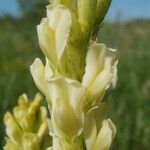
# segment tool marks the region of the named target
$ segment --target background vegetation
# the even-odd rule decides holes
[[[149,150],[150,128],[149,124],[150,108],[149,102],[150,98],[150,41],[149,43],[150,35],[150,21],[142,20],[138,20],[127,23],[104,23],[104,26],[100,29],[99,36],[100,41],[105,43],[114,48],[118,49],[119,66],[118,67],[118,83],[116,89],[106,96],[106,100],[108,101],[108,117],[112,118],[117,127],[117,135],[111,149],[128,150]],[[43,7],[40,12],[34,11],[35,12],[26,13],[21,19],[17,20],[7,17],[0,19],[0,90],[0,150],[6,141],[4,140],[5,132],[3,122],[3,115],[7,110],[11,111],[13,107],[17,104],[17,97],[25,91],[31,99],[38,90],[35,86],[32,78],[30,74],[29,67],[36,57],[44,58],[38,45],[36,30],[36,25],[40,23],[41,17],[45,12]]]

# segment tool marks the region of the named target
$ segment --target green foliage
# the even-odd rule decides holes
[[[30,12],[34,6],[35,8],[35,4],[36,6],[38,2],[39,4],[39,0],[17,0],[21,10],[22,14],[26,14],[29,10]]]
[[[33,20],[38,19],[39,16],[40,20],[45,14],[44,15],[45,11],[45,7],[48,2],[48,0],[17,0],[18,2],[22,18],[23,17],[27,17],[28,19],[31,18]]]
[[[106,43],[111,47],[118,49],[119,64],[118,73],[119,77],[118,82],[116,89],[107,96],[106,99],[108,102],[108,116],[111,117],[117,127],[117,136],[112,145],[112,149],[127,150],[127,149],[134,150],[141,149],[148,150],[149,146],[150,132],[149,121],[150,110],[149,106],[150,94],[150,68],[149,70],[150,62],[150,55],[149,51],[150,47],[149,41],[150,37],[150,29],[149,31],[150,22],[142,21],[133,22],[124,24],[109,24],[105,23],[104,27],[99,32],[100,41]],[[0,20],[1,23],[0,28],[0,34],[3,36],[0,36],[0,149],[2,149],[2,145],[4,145],[4,134],[3,115],[7,110],[11,110],[17,103],[17,99],[19,95],[25,92],[31,97],[33,98],[34,94],[38,91],[34,84],[31,76],[29,70],[29,66],[33,63],[34,58],[38,57],[41,58],[41,54],[37,39],[36,28],[37,22],[33,24],[33,21],[26,17],[26,21],[22,20],[18,21]]]
[[[149,67],[150,63],[150,51],[149,53],[150,46],[149,42],[150,36],[150,31],[149,29],[150,21],[135,21],[125,24],[105,24],[100,33],[100,36],[103,41],[113,47],[118,49],[119,64],[118,69],[118,83],[116,89],[106,98],[109,104],[108,108],[109,114],[108,114],[112,119],[116,125],[118,134],[117,133],[116,139],[113,146],[113,149],[126,150],[128,149],[133,150],[149,150],[150,129],[149,125],[150,119],[149,120],[150,110],[149,102],[150,98],[150,71]]]

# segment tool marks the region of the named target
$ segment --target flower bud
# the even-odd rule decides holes
[[[117,78],[117,70],[116,65],[117,67],[117,62],[115,54],[116,50],[115,50],[108,48],[103,44],[97,43],[95,43],[91,45],[87,53],[85,73],[83,77],[82,84],[86,89],[87,93],[86,95],[87,97],[87,103],[89,103],[89,105],[92,105],[99,100],[103,100],[102,99],[105,93],[110,86]]]
[[[93,149],[96,150],[100,150],[98,149],[104,150],[108,150],[110,147],[113,139],[114,139],[116,132],[116,128],[112,121],[110,119],[106,119],[108,120],[104,120],[102,123],[102,126],[97,137],[95,144]]]
[[[104,116],[106,109],[105,103],[100,103],[99,106],[96,106],[92,108],[92,109],[88,111],[85,117],[84,131],[85,141],[87,149],[88,150],[108,150],[110,147],[111,143],[114,138],[116,133],[116,129],[114,125],[110,119],[104,120]]]
[[[4,117],[4,122],[6,126],[6,133],[7,135],[12,141],[16,143],[21,141],[21,137],[23,134],[22,130],[21,129],[15,120],[11,113],[7,112]]]
[[[78,3],[78,21],[80,25],[81,29],[84,34],[88,34],[89,35],[94,28],[95,22],[96,12],[97,0],[78,0],[77,5]]]

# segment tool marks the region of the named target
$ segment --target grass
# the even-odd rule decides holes
[[[130,149],[135,150],[139,149],[139,150],[143,149],[145,150],[149,148],[150,130],[149,123],[150,107],[149,103],[150,97],[150,71],[149,67],[150,63],[150,51],[149,53],[150,46],[149,41],[150,37],[150,33],[149,28],[150,22],[142,21],[133,22],[121,25],[112,25],[112,24],[104,26],[104,27],[100,33],[102,41],[103,41],[112,47],[116,47],[118,50],[119,65],[118,68],[118,83],[116,89],[108,96],[109,110],[108,116],[112,118],[116,124],[118,133],[114,144],[113,149],[125,150]]]
[[[134,21],[124,24],[111,24],[105,23],[103,27],[99,33],[100,41],[105,43],[111,47],[118,49],[118,57],[119,61],[118,72],[118,83],[116,89],[109,94],[106,98],[108,102],[108,116],[113,120],[117,127],[117,135],[111,149],[128,150],[126,149],[135,150],[148,150],[149,146],[150,132],[149,122],[150,110],[149,99],[150,101],[150,68],[149,70],[150,62],[150,45],[149,41],[150,37],[150,32],[149,28],[150,24],[150,21]],[[7,19],[3,20],[0,20],[0,90],[0,150],[5,143],[4,139],[5,131],[4,132],[3,117],[4,113],[8,110],[11,111],[13,106],[17,105],[17,99],[19,95],[25,92],[31,99],[38,90],[35,86],[32,78],[29,71],[29,67],[32,63],[36,57],[43,58],[38,45],[36,30],[36,23],[32,23],[31,20],[22,20],[18,21]]]

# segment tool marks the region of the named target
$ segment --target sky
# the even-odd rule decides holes
[[[0,0],[0,16],[2,16],[4,14],[11,14],[13,16],[19,16],[19,7],[17,3],[17,0]]]
[[[110,9],[108,13],[107,18],[111,20],[115,20],[119,16],[121,20],[127,20],[135,18],[137,19],[138,18],[146,18],[150,19],[150,0],[112,0],[112,3]]]
[[[112,0],[112,4],[109,11],[107,16],[106,19],[109,20],[113,21],[118,20],[118,19],[123,21],[125,20],[129,20],[135,18],[149,18],[150,20],[150,0]],[[0,0],[0,16],[7,13],[12,15],[13,16],[19,16],[19,7],[17,3],[17,0]]]

